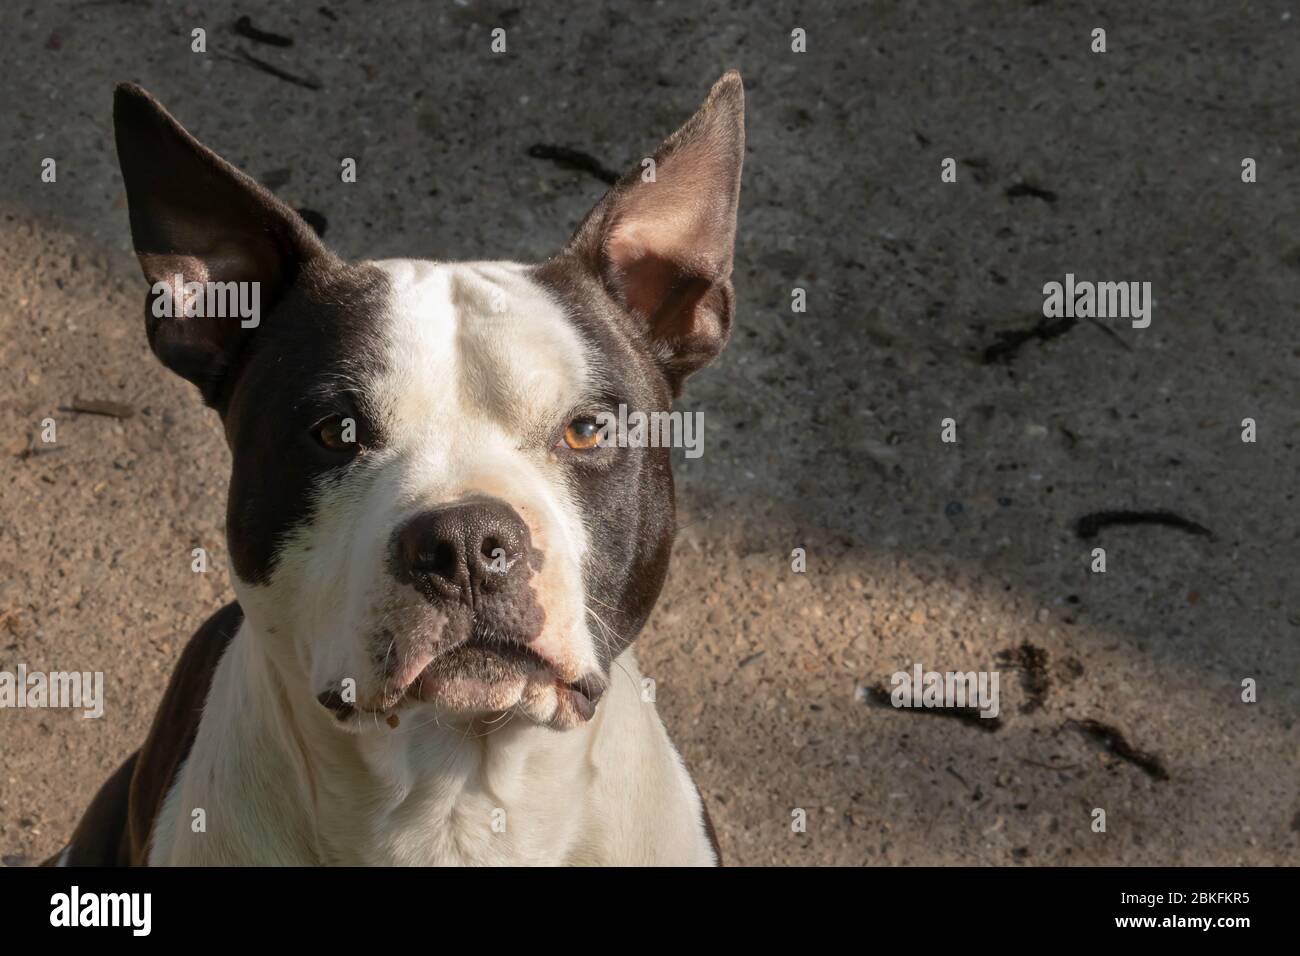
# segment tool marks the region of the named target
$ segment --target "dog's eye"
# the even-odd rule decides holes
[[[602,436],[601,426],[593,419],[581,418],[570,422],[565,431],[563,438],[564,442],[570,449],[584,451],[600,447]]]
[[[354,419],[342,416],[333,416],[317,424],[312,432],[313,437],[323,447],[333,452],[347,452],[355,454],[359,449],[356,436],[357,427]]]

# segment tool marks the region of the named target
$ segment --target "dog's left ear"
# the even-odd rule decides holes
[[[627,173],[583,220],[566,251],[579,255],[600,277],[609,291],[643,326],[675,395],[687,375],[714,360],[729,339],[734,307],[731,273],[744,145],[744,99],[741,75],[733,69],[716,82],[701,108],[657,150],[652,161]]]

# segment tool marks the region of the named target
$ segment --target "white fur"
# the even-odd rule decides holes
[[[700,800],[651,703],[641,701],[636,661],[625,651],[593,719],[561,732],[545,725],[560,708],[554,684],[518,690],[495,720],[461,719],[435,702],[402,705],[395,729],[377,713],[346,733],[315,697],[342,677],[356,679],[360,704],[378,697],[382,683],[366,641],[382,631],[396,633],[390,648],[403,672],[418,673],[429,660],[407,637],[416,632],[437,636],[442,623],[422,596],[390,575],[386,559],[393,530],[424,509],[476,495],[489,495],[513,505],[546,558],[533,583],[547,619],[533,646],[566,682],[597,669],[598,657],[588,626],[582,572],[588,541],[577,502],[571,500],[561,464],[537,438],[550,432],[600,385],[600,373],[560,307],[516,265],[507,263],[442,264],[394,259],[380,264],[393,289],[379,344],[385,360],[376,378],[353,383],[374,399],[387,438],[338,481],[321,485],[314,520],[285,544],[269,584],[235,581],[246,620],[217,669],[193,750],[169,793],[154,832],[151,864],[707,864],[715,861],[703,828]],[[207,828],[195,833],[200,808]]]
[[[703,828],[700,800],[651,703],[640,699],[640,674],[630,650],[620,657],[613,682],[590,723],[561,732],[516,719],[474,734],[435,725],[404,721],[396,730],[357,734],[340,734],[323,708],[280,685],[266,659],[255,650],[261,639],[245,624],[230,646],[217,671],[193,751],[168,795],[153,834],[150,865],[711,865],[716,862]],[[204,809],[206,832],[194,832],[195,809]]]

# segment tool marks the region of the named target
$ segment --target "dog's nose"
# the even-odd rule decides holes
[[[512,507],[501,501],[486,499],[448,506],[415,516],[398,532],[395,543],[396,559],[402,570],[418,581],[427,583],[442,596],[473,604],[477,594],[497,590],[526,571],[530,539],[527,527]]]

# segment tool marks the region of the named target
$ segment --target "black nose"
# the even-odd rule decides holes
[[[525,576],[530,543],[529,531],[520,516],[506,503],[490,498],[445,507],[418,515],[398,531],[395,541],[395,559],[400,571],[417,583],[428,586],[439,595],[472,604],[480,593],[498,590],[518,577]]]

